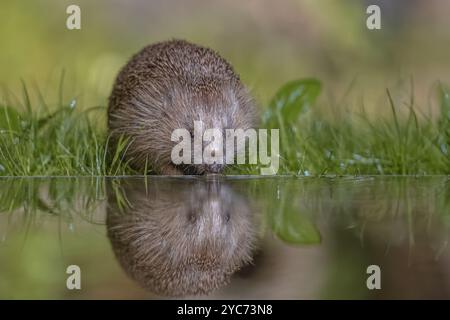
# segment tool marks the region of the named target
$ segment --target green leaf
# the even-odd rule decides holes
[[[278,113],[281,117],[281,120],[288,122],[292,122],[297,120],[300,114],[308,110],[315,102],[321,91],[321,84],[319,80],[310,78],[311,79],[302,79],[289,82],[282,86],[277,92],[269,104],[269,108],[263,119],[266,124],[277,122],[278,118]]]
[[[441,120],[444,121],[450,121],[450,90],[443,85],[441,83],[440,87],[440,91],[441,111]]]
[[[317,244],[321,242],[321,237],[319,232],[315,226],[308,217],[297,211],[293,210],[288,206],[285,206],[285,210],[280,210],[273,216],[272,225],[273,231],[277,236],[278,238],[287,243],[292,244]]]
[[[13,131],[19,132],[21,130],[20,119],[20,114],[14,109],[10,107],[4,106],[0,106],[0,130],[4,130]]]

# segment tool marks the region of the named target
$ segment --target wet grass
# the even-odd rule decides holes
[[[386,106],[380,106],[380,110],[388,108],[389,112],[386,117],[370,117],[362,105],[356,111],[350,112],[332,105],[325,108],[325,116],[318,114],[307,100],[299,98],[296,109],[306,109],[298,115],[291,117],[277,117],[275,123],[266,122],[269,126],[280,128],[281,171],[303,175],[413,175],[450,174],[450,90],[440,83],[434,92],[440,111],[439,115],[433,119],[415,106],[413,88],[407,102],[400,105],[393,100],[390,90],[386,90]],[[296,92],[289,88],[284,101],[294,100],[288,95]],[[317,88],[308,88],[302,88],[304,97],[309,90],[317,93]]]
[[[343,111],[338,117],[325,116],[316,110],[315,105],[321,90],[321,83],[313,78],[289,82],[279,90],[263,114],[262,123],[265,128],[280,128],[280,174],[315,175],[415,175],[450,174],[450,90],[444,84],[439,84],[435,92],[440,111],[437,117],[426,116],[415,105],[413,92],[408,102],[400,105],[393,100],[390,90],[386,91],[386,105],[381,107],[390,109],[389,117],[375,119],[367,115],[362,105],[359,112],[350,112],[330,106],[331,114]],[[109,142],[106,127],[106,107],[86,107],[77,105],[77,99],[64,100],[61,84],[59,101],[52,105],[48,104],[37,89],[33,91],[33,100],[27,87],[24,83],[20,99],[5,94],[0,107],[0,176],[109,176],[143,174],[132,170],[123,159],[127,144],[123,139],[113,155],[107,153]],[[226,171],[232,174],[259,174],[259,167],[235,166]]]
[[[61,99],[53,108],[47,104],[38,91],[34,94],[39,98],[32,104],[28,90],[24,83],[23,88],[22,101],[15,99],[15,103],[11,103],[12,99],[8,99],[4,105],[0,107],[0,175],[7,176],[88,176],[123,175],[131,172],[121,157],[121,152],[126,145],[122,140],[119,145],[117,154],[107,154],[109,142],[106,134],[105,123],[106,107],[79,108],[75,99],[65,102]]]

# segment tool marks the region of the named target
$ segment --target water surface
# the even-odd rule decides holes
[[[450,179],[446,177],[364,177],[360,178],[214,177],[171,178],[151,177],[102,178],[5,178],[0,180],[0,298],[159,298],[164,297],[300,299],[321,298],[450,298],[450,251],[448,245],[450,230]],[[78,265],[81,271],[81,290],[69,290],[66,286],[68,265]],[[372,265],[379,266],[381,289],[369,289],[367,268]]]

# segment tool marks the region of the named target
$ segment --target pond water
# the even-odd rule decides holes
[[[209,176],[175,178],[153,177],[94,178],[0,178],[0,298],[53,298],[57,299],[102,298],[156,298],[167,297],[198,298],[299,299],[330,298],[380,299],[385,298],[450,298],[450,177],[364,177],[358,178],[230,177]],[[66,273],[70,265],[78,265],[81,289],[68,290],[67,283],[74,273]]]

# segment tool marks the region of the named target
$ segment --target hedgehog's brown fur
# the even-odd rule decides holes
[[[171,161],[171,150],[176,143],[171,141],[171,135],[174,129],[184,128],[192,132],[195,119],[203,121],[206,128],[238,128],[246,130],[255,126],[257,117],[255,105],[252,98],[229,63],[215,52],[210,49],[198,46],[182,40],[172,40],[151,45],[146,47],[132,58],[120,72],[117,78],[110,97],[108,113],[108,128],[114,145],[121,135],[129,138],[131,142],[126,153],[126,157],[134,168],[141,170],[148,164],[159,174],[200,174],[208,172],[208,166],[203,164],[180,167],[174,166]]]
[[[145,288],[159,295],[176,296],[206,294],[228,282],[232,274],[243,266],[250,262],[256,239],[255,220],[247,201],[235,193],[228,185],[205,181],[185,180],[174,180],[161,181],[149,180],[146,185],[140,180],[135,180],[135,185],[124,182],[121,187],[129,204],[122,212],[117,202],[117,191],[108,184],[108,208],[107,223],[108,235],[117,258],[126,272]]]

